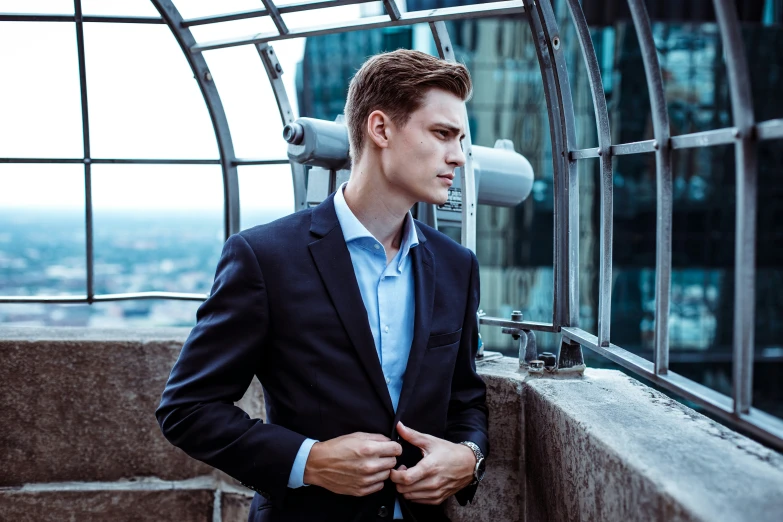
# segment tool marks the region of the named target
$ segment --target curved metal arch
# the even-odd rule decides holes
[[[223,178],[224,196],[224,234],[225,238],[240,231],[240,207],[237,169],[231,134],[221,100],[203,55],[190,50],[197,44],[190,30],[183,26],[183,19],[171,0],[151,0],[176,39],[192,70],[208,109],[215,133],[219,152]]]
[[[573,102],[559,29],[549,0],[540,0],[528,7],[528,20],[532,32],[544,86],[553,156],[554,200],[554,255],[553,324],[558,327],[577,327],[579,320],[579,212],[577,163],[569,152],[576,148],[575,120]],[[558,368],[574,368],[585,367],[581,345],[563,334],[558,359]]]
[[[294,121],[294,115],[282,78],[283,70],[272,46],[265,43],[255,45],[265,69],[277,103],[282,122],[284,126]],[[295,162],[290,162],[294,195],[294,211],[306,209],[306,166]]]
[[[752,401],[752,391],[755,315],[755,277],[757,190],[757,149],[754,133],[755,124],[748,66],[738,20],[735,3],[725,0],[713,0],[714,6],[726,60],[735,131],[736,208],[734,305],[733,384],[734,414],[749,414]]]
[[[461,244],[475,253],[476,249],[476,215],[477,193],[475,183],[475,173],[473,159],[472,140],[466,110],[465,115],[466,126],[463,147],[466,160],[464,165],[461,169],[462,214]],[[429,23],[439,56],[446,61],[452,62],[456,61],[454,50],[450,38],[447,27],[443,20]]]
[[[554,243],[554,289],[553,324],[560,326],[577,326],[579,301],[578,287],[579,275],[579,216],[577,164],[568,152],[576,148],[575,117],[571,92],[559,29],[549,0],[541,0],[528,7],[528,19],[533,35],[544,87],[553,153],[554,203],[554,224],[556,237]]]
[[[661,71],[652,31],[651,23],[643,0],[629,0],[629,6],[642,53],[650,100],[654,135],[654,145],[656,160],[656,193],[657,197],[656,210],[656,266],[654,352],[654,372],[659,375],[667,374],[669,365],[669,315],[671,294],[672,243],[673,195],[672,158],[670,139],[670,125]]]
[[[601,254],[599,266],[599,296],[597,337],[600,345],[605,347],[610,345],[613,232],[613,173],[611,151],[611,136],[608,111],[599,65],[585,17],[578,0],[567,0],[568,8],[573,22],[588,75],[595,113],[599,146],[598,151],[601,173],[600,196],[600,236]]]

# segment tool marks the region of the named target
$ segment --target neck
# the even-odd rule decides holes
[[[382,243],[387,252],[397,251],[401,243],[403,225],[408,212],[413,205],[405,198],[388,190],[388,182],[384,180],[382,176],[370,170],[360,161],[352,170],[351,176],[344,192],[346,203],[357,218],[378,241]]]

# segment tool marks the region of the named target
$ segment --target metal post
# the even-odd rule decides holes
[[[466,110],[464,116],[466,127],[463,142],[463,150],[465,154],[465,165],[460,169],[462,197],[462,213],[461,244],[472,251],[476,251],[476,216],[477,194],[475,184],[475,175],[473,162],[472,141]],[[443,20],[429,23],[438,50],[439,56],[446,61],[456,62],[454,51],[446,25]]]
[[[610,346],[612,273],[613,221],[613,177],[611,151],[611,135],[606,101],[599,66],[585,17],[578,0],[568,0],[568,6],[586,66],[595,111],[599,148],[598,152],[601,171],[600,237],[601,251],[599,270],[598,340],[601,346]]]
[[[669,315],[671,294],[673,197],[672,164],[668,112],[661,72],[649,17],[643,0],[629,0],[630,9],[642,53],[651,105],[656,159],[657,203],[656,256],[655,319],[654,342],[654,372],[658,375],[668,374],[669,360]]]
[[[74,5],[79,71],[83,132],[83,151],[85,198],[85,229],[86,251],[86,288],[87,302],[92,304],[94,296],[94,241],[93,220],[91,164],[88,100],[87,93],[85,50],[81,0],[74,0]]]
[[[757,196],[757,149],[753,133],[754,127],[754,117],[748,67],[740,31],[735,4],[727,0],[713,0],[726,60],[734,124],[737,131],[735,135],[736,203],[735,272],[733,386],[734,412],[739,415],[749,413],[752,401],[752,391],[755,314],[755,263]]]
[[[528,19],[535,44],[544,86],[553,152],[554,200],[554,295],[553,324],[558,327],[578,325],[579,237],[579,213],[577,163],[568,153],[576,148],[575,123],[573,104],[559,29],[549,0],[540,0],[527,8]],[[563,336],[557,366],[563,368],[583,366],[583,356],[580,345]]]
[[[284,126],[294,121],[294,115],[282,79],[283,69],[273,49],[269,44],[263,43],[256,46],[274,93],[283,125]],[[292,173],[294,196],[294,212],[306,208],[306,186],[305,181],[306,167],[300,163],[290,162]]]
[[[271,18],[279,33],[280,34],[287,34],[289,31],[277,7],[272,0],[261,0],[265,7],[268,14]]]
[[[386,12],[392,20],[396,21],[401,19],[400,12],[394,0],[383,0],[383,4]]]
[[[183,19],[171,0],[150,0],[163,18],[176,39],[192,70],[208,109],[215,133],[219,152],[223,176],[224,192],[224,237],[238,232],[240,228],[239,192],[236,159],[227,119],[216,87],[203,55],[190,51],[196,44],[195,39],[189,29],[182,26]]]

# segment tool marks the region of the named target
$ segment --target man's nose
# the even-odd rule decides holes
[[[456,167],[460,167],[464,165],[466,161],[465,153],[462,149],[462,145],[458,144],[457,146],[450,149],[449,152],[449,156],[446,161],[451,165]]]

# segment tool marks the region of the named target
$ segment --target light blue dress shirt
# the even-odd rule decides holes
[[[414,283],[410,249],[420,244],[410,212],[405,219],[400,250],[387,266],[385,248],[355,216],[346,203],[343,192],[345,182],[335,193],[334,206],[349,252],[360,291],[366,310],[376,349],[394,409],[397,409],[412,341],[415,314]],[[296,488],[304,485],[304,471],[308,456],[315,440],[307,439],[299,449],[289,477],[288,488]],[[399,502],[395,502],[394,519],[402,518]]]

